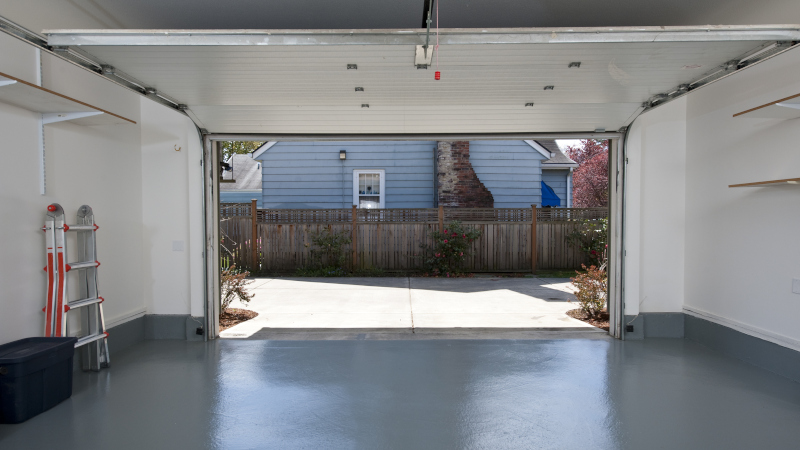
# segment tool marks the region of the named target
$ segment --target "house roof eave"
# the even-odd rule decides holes
[[[277,141],[268,141],[263,144],[258,148],[251,153],[251,157],[255,160],[256,159],[262,154],[279,142]]]

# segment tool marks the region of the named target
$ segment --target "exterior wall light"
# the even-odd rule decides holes
[[[339,159],[342,160],[346,160],[346,150],[340,150],[339,155]]]

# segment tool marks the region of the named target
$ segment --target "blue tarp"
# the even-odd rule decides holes
[[[542,207],[561,207],[561,201],[559,197],[555,194],[554,190],[543,181],[541,182],[542,196]]]

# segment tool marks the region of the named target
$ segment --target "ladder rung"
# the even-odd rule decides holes
[[[87,261],[83,262],[79,262],[71,263],[67,264],[67,271],[79,269],[82,269],[98,267],[101,264],[97,261]]]
[[[107,333],[100,333],[98,334],[85,336],[78,339],[73,348],[77,348],[81,346],[89,343],[94,342],[107,337]]]
[[[93,298],[88,298],[74,301],[67,304],[72,309],[91,305],[93,304],[100,303],[105,300],[101,297],[97,297]]]
[[[96,231],[99,227],[96,226],[98,225],[81,225],[75,224],[77,225],[66,225],[65,227],[65,231]]]

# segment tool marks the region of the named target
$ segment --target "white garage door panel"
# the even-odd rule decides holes
[[[690,43],[675,37],[672,42],[621,42],[470,44],[440,45],[438,63],[443,79],[435,82],[436,57],[432,68],[420,71],[413,66],[414,46],[409,44],[331,45],[210,45],[198,35],[197,39],[204,44],[175,46],[83,45],[81,49],[185,104],[201,126],[214,133],[413,133],[590,131],[599,128],[615,130],[625,125],[642,103],[653,96],[694,80],[729,60],[738,58],[766,43],[761,32],[751,36]],[[473,35],[460,34],[456,37],[480,42],[481,33],[476,30]],[[76,32],[63,31],[51,35],[62,38]],[[581,68],[567,68],[572,61],[581,61]],[[358,64],[358,70],[346,70],[346,64]],[[389,30],[377,42],[392,38]],[[121,35],[136,38],[136,32]],[[354,87],[363,87],[365,92],[356,92]],[[620,35],[611,33],[608,37],[618,39]],[[180,43],[190,38],[183,34]],[[327,35],[320,31],[319,40]]]
[[[191,110],[200,117],[231,133],[249,133],[255,129],[279,130],[284,133],[325,133],[458,133],[527,132],[534,130],[546,132],[565,131],[585,131],[603,127],[613,129],[611,124],[622,123],[629,117],[637,105],[625,104],[577,104],[573,105],[545,105],[536,111],[494,105],[492,109],[476,106],[450,107],[446,108],[438,106],[376,107],[363,110],[359,107],[308,107],[294,108],[290,111],[280,107],[234,106],[196,106]]]

